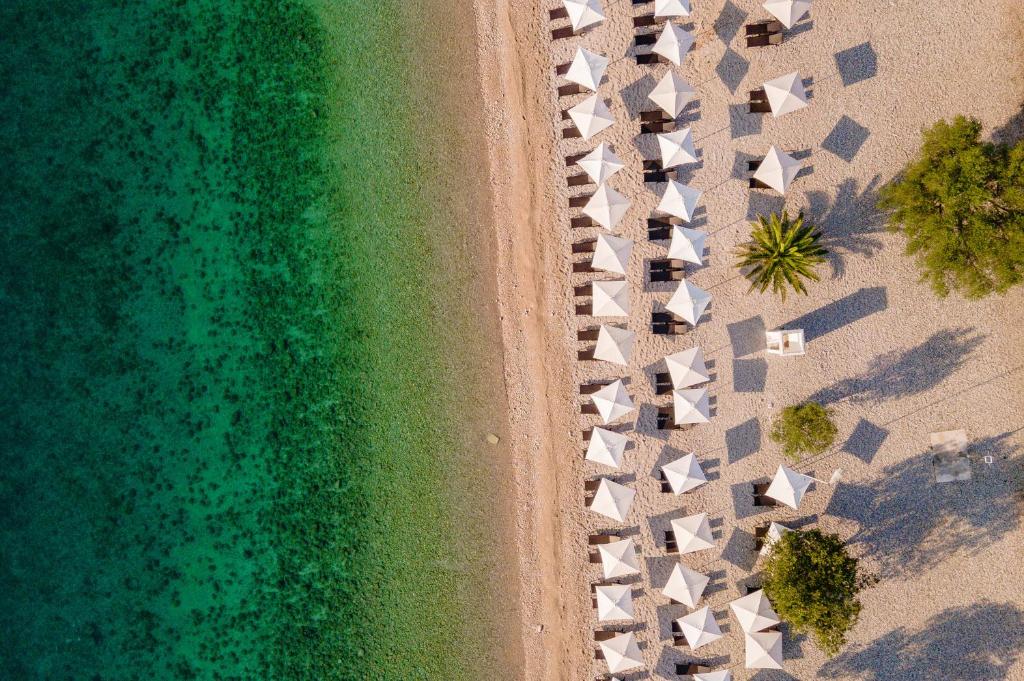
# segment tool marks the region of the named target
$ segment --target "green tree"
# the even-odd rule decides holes
[[[751,241],[739,247],[737,265],[751,283],[749,291],[757,290],[763,294],[769,287],[784,300],[790,288],[796,292],[806,294],[804,280],[819,280],[813,268],[823,261],[827,250],[819,245],[820,233],[811,224],[805,224],[802,212],[792,222],[784,211],[780,217],[776,212],[766,216],[758,216],[757,222],[752,223]]]
[[[860,574],[857,559],[849,556],[843,543],[837,535],[824,533],[817,529],[806,531],[795,530],[786,533],[774,543],[765,563],[763,587],[777,614],[797,632],[810,632],[819,647],[829,656],[834,656],[845,643],[847,633],[856,623],[861,607],[857,593],[875,580]]]
[[[770,436],[773,441],[782,446],[784,455],[797,462],[806,454],[820,454],[827,450],[835,441],[837,430],[831,419],[829,410],[814,401],[785,407],[773,423]]]
[[[906,254],[915,258],[923,280],[942,298],[955,289],[967,298],[980,298],[994,292],[1000,294],[1024,278],[1024,142],[1012,147],[980,141],[982,126],[976,119],[959,116],[950,123],[943,120],[923,131],[923,143],[919,156],[908,164],[897,178],[881,190],[879,208],[889,212],[888,229],[902,233],[906,239]]]

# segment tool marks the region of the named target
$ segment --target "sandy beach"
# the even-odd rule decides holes
[[[476,10],[494,206],[498,289],[510,414],[524,661],[520,679],[602,679],[608,668],[594,657],[596,620],[588,588],[601,574],[588,560],[587,533],[613,528],[637,541],[642,571],[634,584],[635,630],[651,678],[675,678],[675,663],[698,660],[743,679],[931,679],[942,673],[970,679],[1024,679],[1024,570],[1021,566],[1021,385],[1024,369],[1020,340],[1022,291],[981,301],[939,300],[920,283],[898,235],[887,233],[875,208],[878,190],[918,151],[921,127],[958,114],[974,115],[997,138],[1018,139],[1024,86],[1019,12],[1009,0],[970,3],[820,2],[777,46],[750,50],[743,45],[743,24],[769,16],[754,0],[695,2],[690,18],[679,21],[697,36],[695,48],[677,71],[696,89],[698,103],[684,112],[700,157],[685,181],[704,192],[698,227],[711,233],[704,267],[687,267],[686,278],[711,293],[714,301],[698,326],[683,336],[652,336],[649,315],[665,305],[676,285],[648,283],[645,262],[666,254],[667,241],[649,242],[645,226],[665,185],[642,184],[641,160],[657,157],[653,135],[638,135],[638,112],[654,108],[645,96],[669,66],[635,64],[632,17],[652,7],[605,2],[607,21],[581,36],[552,43],[547,11],[559,2],[477,1]],[[752,529],[768,519],[838,533],[880,582],[862,593],[863,611],[844,651],[829,661],[806,637],[784,634],[785,672],[757,673],[743,669],[743,638],[726,605],[758,580]],[[627,164],[609,183],[633,202],[616,234],[636,241],[628,274],[636,344],[629,367],[576,360],[576,331],[601,321],[574,315],[573,287],[611,275],[572,273],[571,242],[597,235],[598,228],[570,229],[568,173],[562,157],[590,150],[604,140]],[[783,208],[804,214],[823,229],[830,259],[805,298],[750,294],[734,267],[734,248],[748,238],[751,217]],[[840,432],[835,449],[796,468],[822,479],[842,468],[838,485],[815,485],[798,511],[753,508],[749,483],[767,480],[784,458],[767,436],[772,418],[783,406],[811,398],[832,408]],[[687,613],[659,592],[678,557],[666,554],[662,535],[672,519],[703,511],[711,518],[716,548],[682,557],[682,563],[713,577],[705,597],[726,636],[696,653],[672,645],[670,621]],[[652,382],[665,354],[700,345],[711,369],[712,421],[684,432],[658,431],[654,414],[670,397],[655,395]],[[581,433],[598,422],[579,413],[578,384],[621,377],[640,410],[626,424],[633,444],[620,471],[611,471],[584,460]],[[570,60],[578,44],[612,59],[598,93],[608,102],[617,124],[588,141],[560,138],[560,112],[587,96],[557,97],[554,66]],[[930,476],[928,432],[966,428],[974,451],[993,460],[976,465],[971,483],[937,488]],[[778,119],[746,113],[747,90],[793,70],[812,81],[810,107]],[[747,189],[746,161],[763,155],[771,143],[798,155],[805,167],[786,196]],[[583,481],[613,472],[638,492],[625,526],[610,524],[584,507]],[[696,452],[710,483],[681,497],[660,493],[656,467],[689,451]],[[809,351],[799,359],[764,356],[764,329],[805,328]]]

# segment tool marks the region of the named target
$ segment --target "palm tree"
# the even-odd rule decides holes
[[[824,261],[824,256],[828,251],[819,245],[820,233],[811,224],[805,224],[802,212],[791,222],[786,212],[780,217],[774,212],[767,218],[759,215],[756,223],[752,223],[751,241],[741,246],[736,253],[739,257],[737,264],[751,284],[749,291],[757,290],[762,293],[770,287],[785,300],[788,287],[799,293],[807,294],[803,279],[818,281],[819,277],[814,271],[815,266]]]

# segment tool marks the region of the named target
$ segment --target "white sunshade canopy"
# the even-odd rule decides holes
[[[707,482],[705,475],[694,453],[690,453],[662,466],[662,470],[669,484],[676,495],[684,493],[699,487]]]
[[[763,86],[774,117],[778,117],[791,112],[804,108],[808,106],[806,92],[798,72],[794,72],[765,82]]]
[[[622,380],[619,379],[600,389],[591,396],[594,404],[606,425],[611,422],[625,416],[634,410],[635,406],[625,389]]]
[[[616,468],[620,466],[628,439],[626,435],[595,426],[592,431],[585,458],[590,461],[607,465]]]
[[[757,632],[745,634],[746,650],[746,657],[745,666],[749,669],[782,669],[783,654],[782,649],[782,632]]]
[[[677,66],[681,64],[694,42],[694,36],[678,25],[669,21],[665,25],[660,35],[652,48],[652,52],[663,56]]]
[[[699,346],[691,348],[666,356],[665,361],[669,371],[674,389],[681,390],[710,380],[707,371],[702,350]]]
[[[763,3],[763,7],[780,21],[786,28],[790,28],[808,12],[811,4],[809,0],[767,0]]]
[[[770,552],[773,545],[782,538],[783,534],[793,531],[789,528],[776,522],[771,522],[768,529],[759,555],[765,556]]]
[[[709,607],[704,607],[676,620],[690,648],[695,649],[720,639],[723,635]]]
[[[762,182],[783,195],[801,169],[801,162],[772,145],[754,174],[754,179]]]
[[[563,4],[569,16],[574,31],[578,31],[582,29],[602,22],[605,18],[600,0],[563,0]]]
[[[606,361],[625,366],[628,365],[635,339],[635,332],[610,325],[601,325],[594,352],[594,359]]]
[[[613,230],[628,210],[631,204],[629,200],[619,192],[605,184],[600,184],[581,211],[606,229]]]
[[[673,180],[669,181],[656,210],[690,222],[697,207],[698,202],[702,194],[701,191]]]
[[[630,619],[634,618],[634,609],[632,597],[632,588],[628,585],[613,584],[596,586],[595,591],[599,622]]]
[[[681,317],[690,324],[695,326],[711,301],[711,295],[685,279],[679,286],[667,304],[665,308]]]
[[[710,421],[708,397],[706,388],[695,389],[673,390],[674,417],[676,425],[703,423]]]
[[[604,578],[611,579],[639,573],[639,565],[636,557],[634,541],[629,538],[598,546],[598,551],[601,559]]]
[[[622,522],[624,522],[635,496],[635,490],[605,478],[603,478],[594,496],[590,506],[591,510],[604,516]]]
[[[714,540],[706,513],[700,513],[683,518],[671,520],[671,524],[678,548],[680,554],[690,553],[714,547]]]
[[[662,592],[667,597],[690,607],[695,607],[710,580],[708,576],[693,570],[677,562]]]
[[[673,71],[668,71],[655,86],[648,96],[650,100],[660,107],[673,118],[677,117],[682,110],[694,97],[695,91],[684,79]]]
[[[631,240],[607,234],[598,234],[591,265],[595,269],[625,275],[627,266],[634,242]]]
[[[625,166],[622,160],[615,154],[610,145],[602,141],[595,149],[577,161],[577,163],[595,183],[602,184]]]
[[[662,167],[667,168],[683,164],[697,162],[696,153],[693,141],[691,127],[669,133],[661,133],[657,135]]]
[[[708,236],[706,232],[689,228],[681,225],[673,225],[672,234],[669,250],[669,258],[679,259],[699,265],[703,265],[703,256],[705,248],[705,241]]]
[[[664,17],[689,16],[691,12],[690,0],[655,0],[655,10],[654,15],[657,17]]]
[[[757,632],[780,623],[779,617],[773,609],[763,590],[758,590],[731,602],[730,606],[743,631],[748,633]]]
[[[632,632],[629,632],[599,643],[611,673],[622,672],[644,666],[642,655]]]
[[[615,280],[605,281],[592,282],[592,315],[598,317],[628,317],[630,309],[628,286],[626,280]]]
[[[564,77],[571,82],[576,83],[591,90],[597,90],[609,62],[607,57],[590,51],[582,47],[578,47],[574,57]]]
[[[784,466],[780,465],[771,483],[764,494],[794,509],[798,509],[800,503],[809,486],[814,482],[813,478],[796,472]]]
[[[695,674],[692,679],[695,681],[732,681],[732,677],[731,670],[720,670],[716,671]]]
[[[595,93],[568,110],[569,115],[585,140],[588,140],[603,130],[614,124],[614,118],[604,101]]]

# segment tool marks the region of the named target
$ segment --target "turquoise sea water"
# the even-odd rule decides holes
[[[408,23],[393,3],[164,0],[48,3],[9,0],[0,7],[0,80],[2,336],[0,340],[0,518],[0,677],[7,679],[478,678],[502,656],[498,620],[514,615],[478,607],[504,590],[483,501],[496,495],[497,468],[479,460],[467,422],[479,397],[458,394],[486,380],[492,358],[452,348],[486,330],[468,305],[483,273],[471,266],[452,269],[434,256],[444,252],[468,263],[475,245],[458,223],[473,206],[444,198],[457,179],[433,173],[416,131],[433,125],[409,105],[411,66],[392,49]],[[449,140],[443,125],[435,130],[434,154]]]

